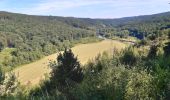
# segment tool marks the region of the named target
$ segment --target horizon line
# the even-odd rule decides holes
[[[161,12],[157,13],[149,14],[145,14],[130,16],[121,17],[109,18],[97,18],[87,17],[83,17],[69,16],[64,16],[60,15],[62,16],[58,15],[54,15],[48,14],[50,15],[44,14],[29,14],[17,12],[4,11],[0,11],[1,12],[7,13],[18,14],[30,16],[36,16],[47,17],[51,16],[52,17],[58,17],[71,18],[78,18],[82,19],[80,18],[85,19],[117,19],[128,18],[135,17],[148,16],[160,14],[166,13],[170,12],[170,11]]]

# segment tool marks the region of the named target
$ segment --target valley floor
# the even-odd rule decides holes
[[[52,61],[56,59],[58,53],[54,53],[56,54],[53,54],[35,62],[25,65],[22,66],[15,69],[14,72],[16,75],[18,79],[21,83],[21,84],[28,85],[36,85],[44,78],[44,74],[48,74],[50,71],[49,67],[48,66],[50,60],[52,60]],[[119,42],[121,41],[111,40],[103,40],[103,41],[95,43],[83,44],[78,45],[72,48],[73,53],[77,56],[81,64],[83,64],[87,63],[90,59],[94,59],[97,55],[105,51],[106,51],[110,54],[112,53],[114,48],[120,50],[126,47],[127,45],[127,43]]]

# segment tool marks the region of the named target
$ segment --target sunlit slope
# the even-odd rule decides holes
[[[53,54],[35,62],[22,66],[14,70],[18,78],[22,85],[23,84],[30,84],[34,85],[39,83],[40,80],[44,78],[44,74],[47,73],[49,73],[49,69],[48,66],[49,60],[55,60],[57,57],[57,53],[55,54]],[[113,50],[113,48],[117,48],[119,50],[125,47],[126,47],[127,44],[122,43],[118,41],[105,40],[97,43],[83,44],[81,44],[76,46],[72,48],[73,51],[76,56],[78,56],[79,61],[83,64],[87,63],[89,59],[93,59],[95,57],[100,53],[105,52],[103,51],[108,51],[110,54]]]
[[[97,43],[86,44],[75,46],[77,47],[72,48],[72,52],[73,51],[76,56],[77,54],[79,61],[82,63],[80,64],[84,64],[88,62],[88,60],[95,58],[99,53],[103,53],[105,51],[109,52],[107,53],[112,53],[114,48],[117,48],[119,50],[125,47],[127,45],[118,41],[104,40],[104,41]]]

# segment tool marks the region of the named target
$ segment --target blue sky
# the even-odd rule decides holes
[[[154,14],[164,12],[170,11],[170,0],[0,0],[0,11],[6,11],[20,13],[35,15],[44,15],[63,16],[83,17],[96,18],[116,18],[133,16],[144,15]]]

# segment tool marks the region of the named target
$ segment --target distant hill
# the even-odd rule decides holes
[[[28,21],[34,21],[34,20],[38,21],[42,21],[51,22],[49,21],[59,22],[66,25],[71,25],[72,27],[81,28],[87,28],[87,29],[91,27],[102,27],[103,25],[108,26],[113,26],[115,27],[124,26],[128,24],[149,23],[157,23],[161,22],[164,23],[168,23],[170,20],[170,12],[161,13],[157,14],[149,15],[138,16],[130,17],[121,18],[113,19],[100,19],[82,18],[68,17],[50,16],[44,16],[30,15],[22,14],[12,13],[8,12],[0,11],[0,16],[1,20],[2,18],[14,20],[21,19],[19,20],[31,19]]]
[[[9,66],[20,65],[26,63],[28,63],[40,58],[45,55],[48,55],[52,53],[56,52],[56,50],[62,50],[66,47],[71,47],[74,42],[79,40],[83,38],[92,37],[96,37],[97,33],[101,33],[108,37],[115,35],[123,37],[125,34],[137,37],[141,39],[145,36],[147,37],[151,35],[155,36],[162,31],[170,28],[170,12],[162,13],[153,15],[141,16],[123,18],[115,19],[101,19],[79,18],[70,17],[48,16],[36,16],[32,15],[20,14],[0,11],[0,52],[5,48],[14,48],[13,52],[11,52],[12,59],[8,60],[5,64],[0,64],[0,66]]]

